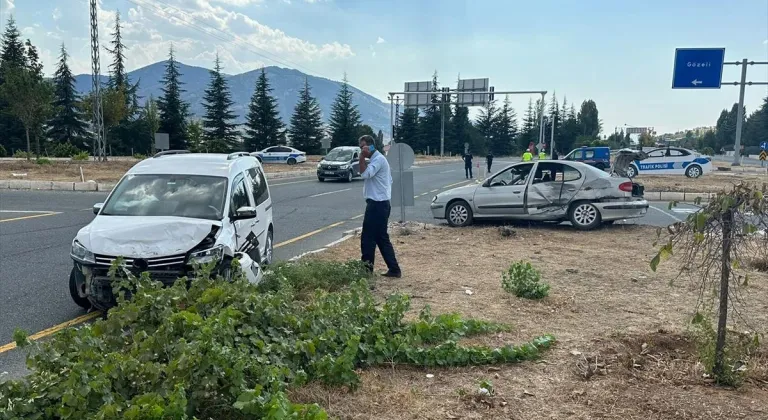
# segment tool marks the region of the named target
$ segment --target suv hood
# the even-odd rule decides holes
[[[199,244],[211,231],[212,226],[221,226],[221,222],[211,220],[173,217],[111,216],[97,216],[91,223],[79,231],[76,240],[95,254],[136,258],[147,258],[180,254],[185,253]]]

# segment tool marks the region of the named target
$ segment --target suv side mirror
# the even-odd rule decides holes
[[[484,187],[489,187],[491,182],[491,178],[490,178],[486,180],[485,180],[482,185]]]
[[[105,203],[97,203],[93,205],[92,210],[95,215],[99,215],[98,214],[101,210],[104,204]]]
[[[257,211],[256,207],[246,206],[238,208],[235,214],[231,219],[235,220],[239,220],[255,218],[257,215]]]

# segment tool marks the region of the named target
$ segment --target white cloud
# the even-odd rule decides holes
[[[369,49],[371,54],[371,57],[374,58],[376,57],[376,52],[373,45],[369,45]]]
[[[58,7],[53,10],[52,17],[55,20],[53,21],[57,21],[62,18],[62,14],[59,8]]]
[[[14,0],[5,0],[6,6],[6,13],[10,13],[15,7],[14,2]]]
[[[764,46],[765,45],[768,45],[768,39],[767,39],[763,41]]]
[[[386,40],[379,36],[376,42],[378,44],[382,44],[386,42]]]
[[[33,27],[24,27],[21,31],[22,35],[26,36],[27,37],[33,36],[35,33],[35,28]]]
[[[224,4],[233,6],[242,7],[252,5],[257,5],[262,3],[262,0],[211,0],[211,1]]]

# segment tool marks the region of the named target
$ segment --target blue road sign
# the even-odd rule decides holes
[[[725,48],[678,48],[675,52],[675,56],[672,87],[674,89],[719,89],[721,85]]]
[[[760,143],[760,146],[762,150],[768,150],[768,141],[764,141]]]

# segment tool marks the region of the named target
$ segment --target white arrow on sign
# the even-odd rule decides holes
[[[693,85],[696,86],[702,83],[703,83],[703,82],[697,79],[694,79],[692,82]]]

